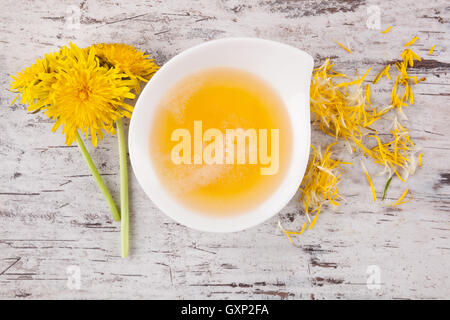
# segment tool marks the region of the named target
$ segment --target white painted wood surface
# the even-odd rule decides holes
[[[223,299],[242,298],[281,299],[364,298],[450,298],[450,188],[449,29],[449,7],[447,1],[299,1],[279,0],[257,1],[163,1],[13,1],[1,0],[0,21],[0,83],[1,87],[0,138],[0,298],[56,299],[65,298],[166,298]],[[51,123],[43,114],[27,114],[23,105],[8,106],[15,96],[7,91],[10,75],[31,64],[38,57],[72,41],[83,47],[98,42],[126,42],[151,53],[160,64],[185,49],[211,39],[234,36],[255,36],[284,42],[305,50],[314,56],[317,64],[330,55],[340,70],[351,73],[373,66],[377,72],[386,62],[397,59],[404,44],[416,34],[421,38],[413,48],[426,59],[411,71],[427,77],[427,81],[415,87],[416,105],[406,109],[412,137],[424,150],[424,166],[407,182],[414,199],[401,207],[393,209],[371,201],[370,191],[358,167],[349,168],[340,189],[348,201],[335,212],[325,210],[312,232],[304,233],[292,246],[277,226],[277,217],[245,232],[218,235],[197,232],[179,225],[160,212],[145,195],[131,173],[131,257],[120,259],[120,227],[111,219],[108,209],[76,147],[65,147],[63,135],[50,133]],[[107,137],[92,155],[115,198],[119,199],[118,155],[116,137]],[[299,227],[304,219],[296,197],[279,215],[287,226]],[[381,29],[393,25],[392,31],[385,35],[366,26],[368,8],[371,4],[380,7]],[[366,284],[370,264],[380,266],[381,289],[369,290]],[[80,266],[81,286],[78,291],[67,286],[68,266]],[[389,100],[388,82],[382,82],[372,94],[379,105]],[[393,202],[403,191],[406,185],[394,180],[387,196]],[[350,55],[335,44],[333,39],[350,46],[354,53]],[[374,178],[380,196],[385,178]],[[321,141],[323,136],[314,130],[313,141]],[[71,29],[70,21],[75,22],[80,18],[79,28]],[[437,48],[431,57],[426,54],[435,43]]]

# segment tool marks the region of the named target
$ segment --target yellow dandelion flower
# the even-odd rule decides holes
[[[53,60],[47,57],[39,61],[28,70],[18,74],[10,88],[22,94],[22,99],[29,104],[28,111],[44,111],[46,115],[57,121],[51,131],[56,131],[62,124],[67,146],[71,145],[76,138],[79,130],[87,136],[90,134],[93,145],[97,146],[97,135],[101,140],[103,136],[102,130],[114,134],[115,130],[113,126],[114,121],[124,116],[131,117],[132,107],[122,102],[126,98],[135,98],[134,94],[130,93],[129,80],[123,80],[126,75],[113,68],[109,69],[101,66],[95,54],[95,48],[84,50],[71,43],[69,48],[64,46]]]
[[[34,64],[17,73],[17,75],[11,75],[12,80],[10,90],[18,94],[11,104],[13,104],[19,96],[21,96],[20,103],[27,104],[35,106],[39,101],[43,106],[47,102],[46,100],[49,95],[49,91],[54,80],[54,76],[53,73],[55,65],[55,61],[59,58],[60,52],[47,54],[42,58],[38,58]]]
[[[134,47],[126,44],[95,44],[93,46],[96,50],[98,56],[104,63],[112,65],[120,71],[128,75],[128,77],[133,81],[133,87],[138,94],[140,91],[139,81],[143,81],[147,82],[151,77],[160,67],[156,64],[155,64],[153,59],[149,59],[149,55],[147,55],[143,52],[138,50]]]
[[[135,95],[130,90],[140,91],[139,82],[146,81],[159,67],[148,56],[132,47],[124,44],[101,44],[82,49],[71,43],[69,47],[64,46],[57,52],[46,55],[31,66],[12,76],[11,91],[18,93],[13,102],[21,95],[20,103],[28,104],[28,111],[33,112],[43,111],[48,117],[56,121],[51,131],[55,131],[61,126],[66,138],[66,144],[71,145],[75,140],[98,186],[109,206],[114,220],[121,220],[122,258],[129,255],[129,212],[127,156],[124,131],[122,117],[130,117],[134,107],[124,103],[124,99],[134,99]],[[118,135],[121,189],[121,210],[120,215],[110,193],[93,162],[78,132],[84,133],[88,139],[89,134],[93,145],[97,146],[98,138],[102,139],[104,132],[115,134],[114,123],[116,124]]]

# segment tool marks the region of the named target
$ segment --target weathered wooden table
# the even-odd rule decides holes
[[[280,0],[258,1],[167,1],[25,1],[1,0],[0,23],[1,106],[0,113],[0,298],[192,298],[230,299],[234,298],[289,299],[357,298],[450,298],[450,186],[449,33],[449,7],[447,1],[298,1]],[[305,233],[291,244],[277,227],[277,217],[247,231],[230,234],[208,234],[187,229],[162,214],[145,195],[131,173],[132,250],[129,259],[120,258],[120,226],[111,219],[107,206],[93,181],[76,146],[66,147],[63,135],[50,133],[51,123],[43,114],[27,114],[22,104],[9,105],[15,95],[8,93],[9,75],[34,62],[35,58],[72,41],[83,47],[98,42],[124,42],[150,52],[160,65],[184,49],[211,39],[235,36],[254,36],[280,41],[301,48],[313,55],[317,65],[330,56],[340,70],[353,74],[372,66],[378,71],[389,61],[397,59],[404,46],[415,34],[421,38],[412,48],[426,59],[412,69],[412,73],[427,77],[427,81],[415,86],[415,105],[406,109],[411,136],[423,149],[424,165],[407,183],[414,200],[395,208],[372,202],[370,191],[358,166],[347,170],[340,189],[347,201],[336,211],[325,211],[312,231]],[[118,157],[116,137],[107,137],[92,155],[115,198],[119,197]],[[289,227],[299,227],[305,219],[296,196],[280,215],[283,222]],[[388,103],[390,92],[386,81],[371,93],[377,104]],[[405,190],[406,185],[396,180],[389,189],[388,202],[394,201]],[[384,177],[375,178],[378,194],[383,190]],[[350,55],[332,41],[342,42],[354,51]],[[313,140],[320,143],[323,134],[313,131]],[[384,35],[379,31],[392,24],[392,30]],[[432,56],[426,54],[433,44],[437,46]]]

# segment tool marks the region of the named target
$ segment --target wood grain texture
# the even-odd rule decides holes
[[[1,88],[0,135],[0,299],[123,298],[299,299],[390,298],[396,299],[423,298],[450,298],[450,156],[449,8],[447,1],[301,1],[277,0],[255,1],[149,1],[17,1],[1,0],[0,23],[0,84]],[[72,41],[83,47],[96,42],[125,42],[147,51],[161,64],[185,49],[208,40],[234,36],[255,36],[284,42],[311,53],[318,65],[326,57],[332,57],[340,70],[350,73],[361,72],[372,66],[377,72],[388,62],[397,59],[404,44],[416,34],[421,38],[413,47],[425,60],[412,69],[412,73],[427,77],[427,81],[415,87],[415,105],[406,109],[411,136],[423,149],[424,166],[407,182],[414,199],[401,207],[393,208],[372,202],[370,191],[358,167],[349,168],[340,189],[347,200],[336,212],[324,211],[312,232],[307,232],[291,245],[276,225],[279,216],[288,227],[299,228],[304,218],[296,196],[277,217],[247,231],[230,234],[211,234],[194,231],[179,225],[161,213],[145,195],[130,172],[131,234],[131,255],[129,259],[120,259],[120,225],[112,221],[108,209],[76,147],[64,146],[64,135],[50,133],[51,123],[43,114],[28,115],[21,104],[9,105],[15,95],[8,92],[9,75],[34,62],[35,58]],[[115,137],[107,137],[92,155],[115,198],[119,199],[117,142]],[[367,8],[372,5],[380,6],[381,28],[393,25],[392,31],[384,35],[367,27]],[[381,289],[368,290],[366,269],[370,265],[379,265],[381,272]],[[67,285],[67,266],[79,266],[81,271],[81,289],[72,291]],[[371,94],[377,104],[387,103],[390,95],[388,82],[382,81]],[[400,196],[406,186],[395,179],[388,193],[390,202]],[[70,29],[67,22],[74,13],[80,15],[80,29]],[[374,177],[378,195],[383,190],[384,177]],[[354,51],[351,56],[332,41],[342,42]],[[325,141],[319,132],[313,131],[313,142]],[[434,43],[437,47],[431,57],[426,54]]]

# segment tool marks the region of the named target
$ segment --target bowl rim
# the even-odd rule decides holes
[[[131,166],[138,182],[147,195],[160,210],[177,222],[197,230],[217,233],[239,231],[253,227],[271,218],[283,209],[296,193],[303,177],[309,157],[310,134],[309,91],[310,79],[314,62],[313,58],[302,50],[286,44],[270,40],[247,37],[232,37],[208,41],[189,48],[176,55],[164,64],[149,81],[138,98],[130,122],[128,137],[128,143]],[[303,155],[294,156],[300,147],[298,141],[298,129],[292,119],[292,106],[282,97],[288,113],[292,129],[292,143],[293,149],[290,166],[284,176],[281,184],[268,199],[255,208],[247,212],[234,215],[219,217],[213,215],[209,216],[197,212],[178,203],[169,204],[168,199],[174,199],[159,181],[150,181],[156,174],[150,161],[146,164],[139,157],[138,128],[138,117],[144,107],[149,108],[145,100],[148,94],[157,83],[162,81],[163,75],[173,66],[203,50],[209,50],[215,46],[228,45],[263,45],[284,50],[288,50],[305,59],[308,71],[305,75],[307,87],[304,94],[304,102],[307,110],[303,110],[305,118],[304,128],[303,145],[307,145],[306,151],[303,146]],[[167,84],[164,92],[160,93],[160,98],[150,102],[153,106],[158,105],[160,99],[178,80],[172,80]],[[281,200],[277,201],[275,194],[279,194]],[[144,173],[150,173],[150,177],[144,177]],[[263,205],[269,204],[267,209],[263,210]],[[147,118],[146,122],[151,123],[152,118]],[[292,172],[297,176],[291,177]],[[294,162],[299,159],[299,163]],[[298,180],[293,183],[293,179]],[[150,110],[150,114],[154,113]]]

